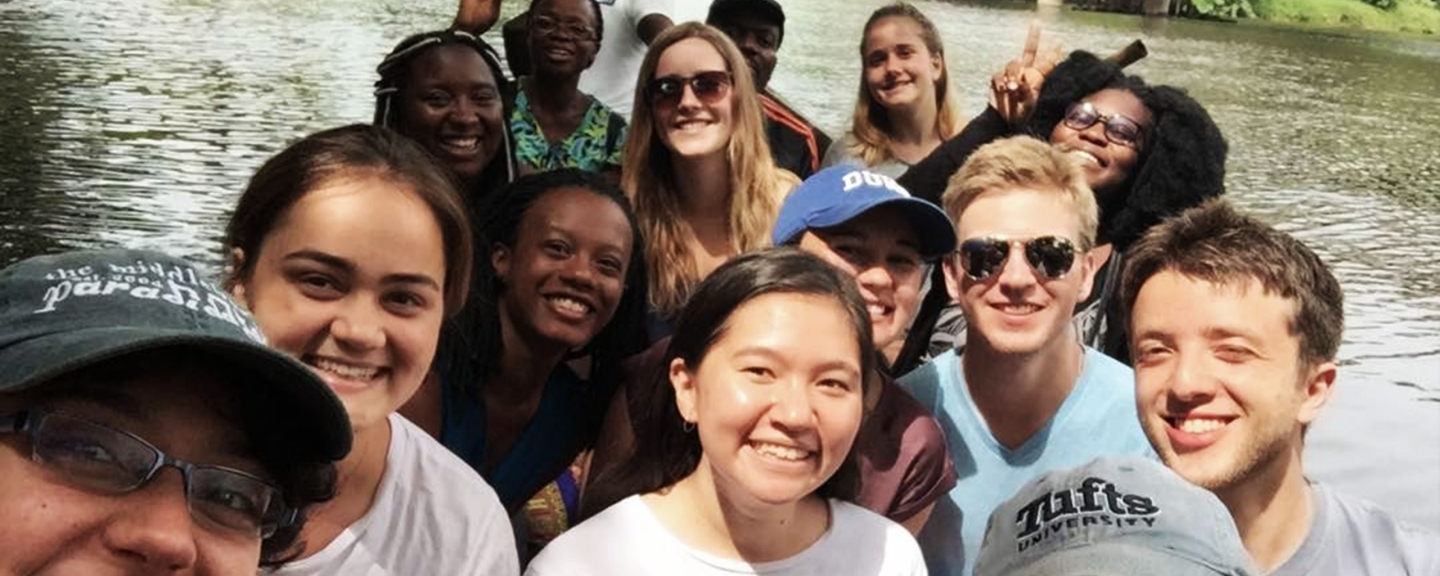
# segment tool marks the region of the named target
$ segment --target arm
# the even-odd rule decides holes
[[[461,0],[454,20],[451,26],[452,29],[468,32],[477,36],[489,30],[498,21],[501,0]]]

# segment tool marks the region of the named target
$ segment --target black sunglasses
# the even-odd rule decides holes
[[[280,527],[295,523],[297,512],[285,505],[279,489],[262,479],[246,472],[226,467],[189,463],[165,454],[153,445],[132,433],[63,413],[44,410],[30,410],[0,416],[0,432],[25,433],[31,442],[32,460],[63,481],[75,487],[103,494],[123,494],[142,488],[164,467],[173,467],[181,471],[191,514],[204,524],[243,538],[268,538]]]
[[[1071,106],[1066,110],[1063,121],[1066,126],[1074,130],[1081,131],[1086,130],[1097,122],[1103,122],[1107,139],[1111,142],[1119,145],[1138,149],[1145,130],[1137,122],[1119,114],[1102,114],[1091,104],[1087,102],[1080,102]]]
[[[991,237],[972,238],[962,242],[957,253],[959,266],[966,276],[975,281],[981,281],[997,273],[1004,268],[1014,245],[1022,245],[1026,260],[1034,271],[1050,280],[1062,278],[1073,266],[1077,251],[1075,244],[1067,238],[1056,236],[1043,236],[1025,240],[1013,240]]]
[[[697,74],[691,77],[684,77],[673,75],[653,79],[648,83],[646,91],[653,106],[675,106],[682,100],[684,88],[688,85],[698,100],[705,104],[713,104],[728,94],[732,81],[730,73],[722,71],[709,71]]]

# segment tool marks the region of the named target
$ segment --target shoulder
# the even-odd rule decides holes
[[[1374,503],[1329,489],[1317,484],[1313,488],[1320,492],[1327,505],[1326,516],[1331,527],[1349,532],[1340,536],[1366,547],[1365,552],[1371,555],[1392,555],[1407,568],[1409,574],[1440,574],[1440,533],[1397,519]]]
[[[845,136],[832,142],[825,152],[821,165],[825,167],[844,164],[850,164],[858,166],[864,166],[850,151],[851,147],[855,144],[852,138],[848,133]]]
[[[954,378],[958,373],[958,355],[955,350],[951,349],[933,358],[905,375],[896,381],[896,385],[905,391],[922,406],[932,413],[937,413],[941,407],[946,381]]]
[[[922,552],[914,537],[902,526],[871,511],[850,503],[838,500],[831,500],[834,537],[830,543],[836,551],[843,550],[846,556],[854,555],[857,551],[868,550],[879,551],[882,555],[878,574],[886,576],[897,575],[925,574]],[[863,564],[863,559],[853,558]]]
[[[501,528],[508,534],[508,516],[493,488],[469,465],[410,421],[396,414],[391,417],[393,433],[392,450],[396,451],[387,464],[396,467],[386,473],[394,476],[393,488],[406,495],[404,506],[407,510],[421,509],[437,522],[442,522],[453,529],[479,530],[487,532]],[[456,530],[458,539],[465,532]]]
[[[792,172],[783,168],[775,167],[773,175],[773,188],[777,207],[783,203],[785,199],[800,183],[800,179]]]
[[[600,513],[565,532],[545,547],[526,569],[526,575],[553,574],[624,574],[633,562],[626,559],[648,555],[644,551],[630,544],[641,540],[648,547],[663,545],[664,539],[637,537],[637,533],[644,533],[653,519],[645,517],[649,512],[640,496],[631,496],[611,506]]]

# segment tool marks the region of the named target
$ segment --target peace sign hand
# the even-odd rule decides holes
[[[1062,48],[1057,44],[1052,44],[1042,52],[1039,45],[1042,27],[1037,20],[1030,24],[1021,57],[1008,63],[1002,71],[998,72],[992,77],[990,105],[1005,118],[1011,126],[1018,126],[1024,123],[1033,112],[1044,78],[1058,63],[1062,55]]]

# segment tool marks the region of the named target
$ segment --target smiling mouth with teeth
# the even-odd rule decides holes
[[[762,442],[752,442],[750,445],[757,453],[777,459],[789,461],[801,461],[810,457],[812,452],[800,449]]]
[[[305,363],[318,371],[330,374],[345,379],[355,381],[365,381],[372,380],[380,374],[381,368],[374,366],[357,366],[328,359],[315,357],[305,359]]]
[[[1191,434],[1205,434],[1223,428],[1229,424],[1230,420],[1218,418],[1201,418],[1167,417],[1165,419],[1169,425],[1183,432]]]
[[[553,296],[545,298],[557,308],[563,311],[578,314],[589,314],[592,310],[591,306],[578,300],[562,296]]]

